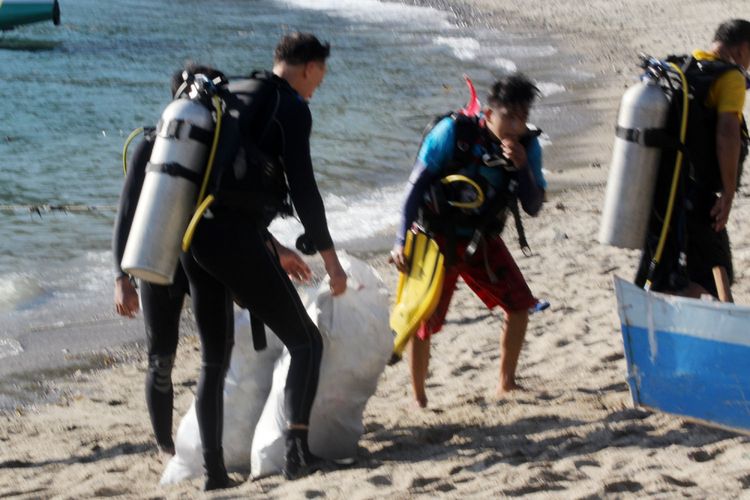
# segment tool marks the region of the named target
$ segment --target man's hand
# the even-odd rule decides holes
[[[741,146],[741,122],[736,112],[721,112],[717,115],[716,138],[716,152],[723,189],[721,196],[715,204],[710,213],[714,220],[713,229],[718,232],[725,228],[737,186],[737,175]]]
[[[405,273],[408,271],[407,260],[404,254],[404,249],[403,245],[396,243],[390,253],[389,257],[388,262],[394,264],[399,272]]]
[[[133,318],[139,309],[139,305],[138,294],[134,287],[127,276],[120,276],[115,280],[114,297],[115,308],[118,315]]]
[[[280,264],[284,271],[289,275],[292,280],[302,283],[306,283],[309,282],[312,276],[312,272],[308,265],[304,261],[298,253],[284,246],[279,244],[277,248]]]
[[[717,232],[723,230],[726,226],[733,201],[734,193],[723,192],[717,200],[710,213],[714,220],[712,227]]]
[[[340,263],[334,248],[320,251],[319,252],[324,262],[326,271],[329,277],[329,284],[332,296],[337,296],[343,294],[347,288],[347,276]]]
[[[329,281],[331,293],[334,297],[342,294],[346,291],[347,287],[347,281],[348,277],[342,267],[339,265],[337,269],[331,270],[327,270],[329,277]]]
[[[523,145],[514,139],[504,139],[501,141],[503,154],[512,162],[515,167],[519,169],[524,168],[527,164],[527,159],[526,150]]]

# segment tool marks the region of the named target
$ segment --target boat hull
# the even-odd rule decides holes
[[[635,404],[649,407],[745,432],[750,431],[750,315],[750,308],[726,304],[649,293],[619,278],[614,279],[628,371],[628,384]]]
[[[50,21],[57,25],[60,23],[60,12],[57,0],[52,1],[32,0],[0,0],[0,30],[8,30],[20,26],[39,22]]]

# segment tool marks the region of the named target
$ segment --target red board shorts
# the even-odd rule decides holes
[[[420,325],[417,334],[420,339],[424,340],[441,331],[459,275],[490,310],[499,305],[505,312],[510,312],[529,309],[537,303],[515,261],[501,238],[499,236],[485,239],[486,244],[481,244],[475,255],[466,262],[463,257],[468,240],[462,239],[457,240],[455,264],[445,269],[444,283],[438,305],[431,317]],[[445,247],[445,238],[438,236],[436,240],[443,251]],[[497,278],[494,284],[488,273],[488,268]]]

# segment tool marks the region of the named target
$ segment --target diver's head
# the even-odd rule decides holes
[[[487,104],[483,111],[488,130],[499,139],[519,139],[526,131],[530,109],[539,92],[538,88],[523,74],[517,73],[500,79],[494,83],[488,95]]]
[[[713,45],[713,51],[720,57],[724,59],[730,60],[743,68],[747,71],[750,67],[750,21],[742,19],[732,19],[721,23],[714,34]]]
[[[313,34],[307,33],[294,32],[283,36],[276,48],[274,54],[274,65],[273,72],[278,76],[285,79],[304,99],[309,100],[322,82],[326,72],[326,61],[330,52],[330,45],[326,43],[321,43]]]

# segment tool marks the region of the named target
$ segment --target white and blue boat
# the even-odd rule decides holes
[[[750,431],[750,308],[727,303],[705,301],[647,292],[622,279],[615,277],[615,285],[628,371],[628,384],[635,404],[694,419],[746,433]]]
[[[0,0],[0,30],[9,30],[19,26],[40,22],[51,21],[56,25],[60,25],[60,8],[57,0]]]

